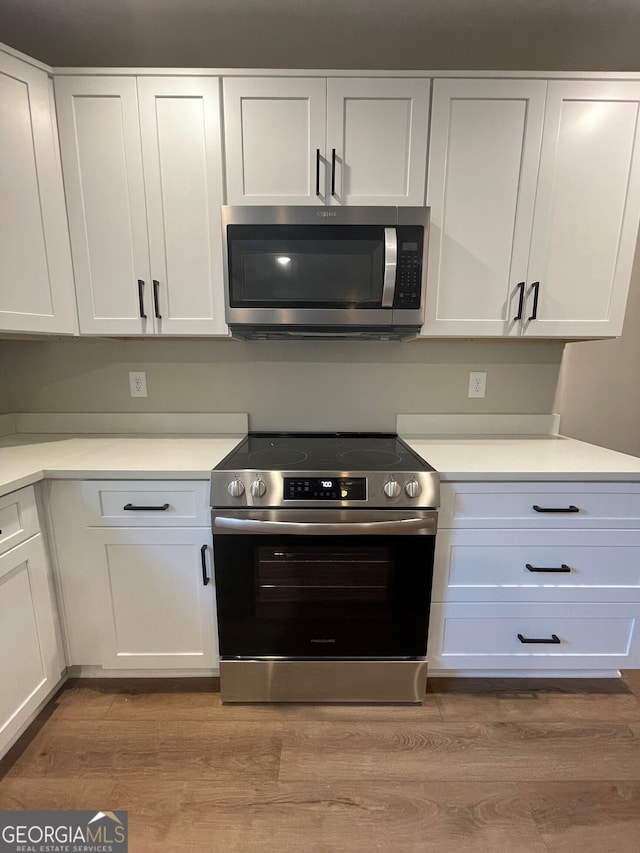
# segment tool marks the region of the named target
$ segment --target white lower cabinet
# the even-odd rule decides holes
[[[50,484],[50,498],[69,664],[113,670],[214,670],[219,666],[212,558],[212,541],[208,518],[206,484],[193,482],[85,482],[60,481]],[[141,511],[118,512],[131,505]]]
[[[618,669],[640,667],[640,529],[640,509],[637,483],[446,483],[442,489],[441,526],[437,535],[429,640],[430,671],[452,672],[559,673],[571,670],[573,674],[614,674]]]
[[[175,529],[165,530],[142,528],[90,530],[95,564],[103,594],[101,626],[103,668],[148,669],[201,669],[215,667],[218,662],[217,640],[214,621],[215,605],[211,575],[212,541],[209,529]]]
[[[22,731],[34,713],[61,680],[64,663],[58,637],[56,605],[45,551],[41,535],[36,534],[0,556],[0,757]]]

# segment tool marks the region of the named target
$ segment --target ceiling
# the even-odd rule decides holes
[[[640,0],[0,0],[0,41],[54,66],[250,67],[261,68],[595,70],[640,71]]]

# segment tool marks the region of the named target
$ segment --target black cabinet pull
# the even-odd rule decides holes
[[[316,186],[315,191],[317,196],[320,196],[320,150],[319,147],[316,151]]]
[[[332,150],[332,164],[331,187],[331,193],[333,197],[337,193],[335,192],[336,170],[336,150],[334,147]]]
[[[520,290],[518,306],[518,314],[514,317],[514,321],[522,320],[523,313],[525,290],[525,282],[523,281],[518,283],[517,288],[521,289]]]
[[[138,506],[128,503],[123,508],[124,511],[165,511],[170,507],[169,503],[157,506]]]
[[[210,582],[207,572],[206,557],[207,546],[206,544],[201,547],[201,560],[203,583],[204,586],[208,585]]]
[[[574,505],[570,505],[567,507],[542,507],[537,505],[533,505],[533,510],[539,513],[579,513],[580,509]]]
[[[158,319],[162,319],[159,308],[159,288],[160,284],[158,280],[153,280],[153,287],[154,307],[155,317]]]
[[[551,638],[527,638],[518,632],[517,637],[521,643],[526,644],[560,644],[561,641],[557,635],[553,634],[552,633]]]
[[[534,291],[534,298],[532,314],[528,319],[530,321],[537,319],[537,318],[539,291],[540,282],[535,282],[531,284]]]
[[[144,309],[144,280],[138,280],[138,292],[139,304],[140,318],[147,319],[147,316]]]
[[[570,567],[563,563],[560,567],[536,567],[528,563],[525,564],[527,570],[530,572],[560,573],[569,573],[573,570]]]

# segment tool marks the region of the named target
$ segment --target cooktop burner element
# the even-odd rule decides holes
[[[211,503],[212,507],[306,508],[399,508],[411,506],[418,508],[436,508],[439,504],[439,478],[434,469],[395,434],[363,433],[249,433],[229,455],[216,466],[211,476]]]

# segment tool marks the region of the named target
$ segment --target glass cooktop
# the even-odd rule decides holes
[[[369,471],[383,470],[404,471],[435,470],[394,434],[372,433],[258,433],[251,433],[224,459],[216,466],[216,470],[232,470],[249,469],[279,471],[298,470],[321,471]]]

